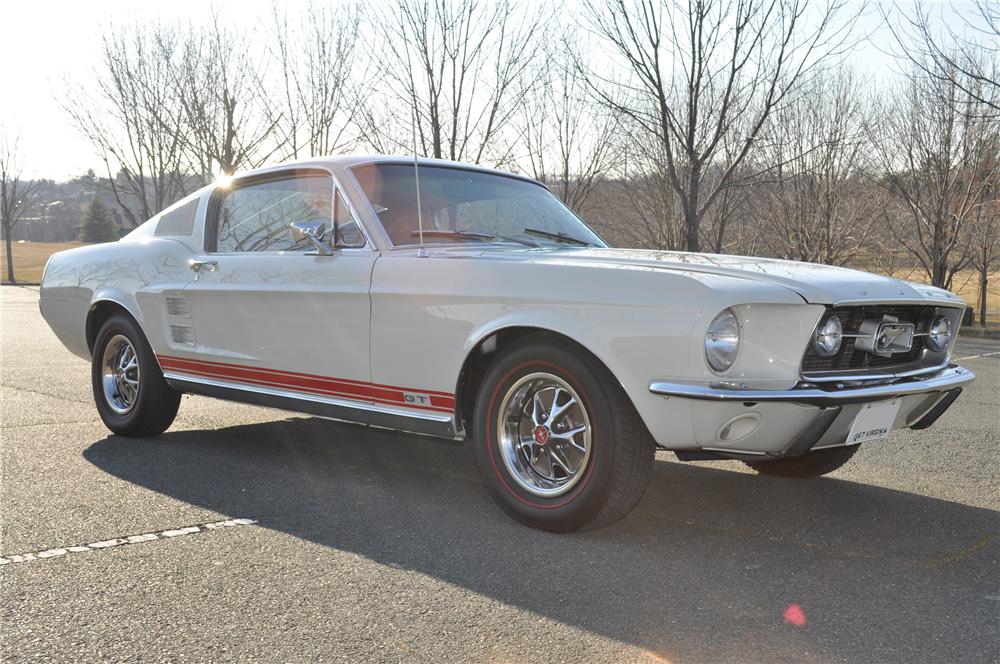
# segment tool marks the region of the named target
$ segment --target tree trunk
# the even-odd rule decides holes
[[[684,213],[685,232],[686,244],[686,250],[690,252],[700,252],[700,237],[698,219],[696,213],[687,206],[685,206]]]
[[[692,166],[688,177],[689,189],[686,205],[683,205],[683,209],[686,237],[686,250],[690,252],[700,252],[700,219],[698,213],[698,208],[700,199],[701,171],[697,166]]]
[[[981,266],[980,271],[980,295],[979,299],[980,321],[980,325],[985,326],[987,317],[988,274],[987,269],[988,266],[985,261]]]
[[[5,221],[3,225],[5,248],[6,248],[7,270],[8,281],[11,283],[16,283],[13,266],[12,253],[12,243],[11,232]]]
[[[933,264],[932,285],[941,288],[946,288],[946,282],[947,266],[945,258],[941,256],[938,252],[935,252]]]

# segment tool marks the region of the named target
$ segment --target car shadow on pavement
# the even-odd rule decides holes
[[[830,478],[806,482],[762,477],[725,469],[657,461],[651,486],[637,509],[624,520],[604,530],[559,536],[532,530],[513,522],[491,501],[478,477],[469,449],[452,443],[312,419],[291,419],[222,429],[174,431],[152,439],[105,438],[86,449],[85,459],[112,475],[179,500],[229,516],[257,519],[261,526],[389,565],[425,574],[507,604],[674,659],[713,661],[741,659],[849,659],[869,661],[976,661],[996,654],[994,564],[998,554],[996,511]]]

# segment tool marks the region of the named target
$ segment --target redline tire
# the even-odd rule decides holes
[[[133,437],[155,436],[165,431],[172,423],[178,411],[181,393],[169,387],[164,378],[151,348],[135,321],[125,314],[115,313],[103,324],[95,339],[92,361],[92,385],[96,406],[103,422],[115,434]],[[135,389],[124,396],[106,383],[118,380],[109,374],[123,374],[136,384]],[[120,371],[116,360],[120,349],[125,351],[125,358],[131,358],[127,353],[129,347],[133,352],[136,368],[127,372]]]
[[[569,532],[606,526],[624,517],[639,501],[650,481],[656,445],[624,391],[607,369],[585,354],[541,337],[531,337],[515,344],[501,355],[489,369],[480,387],[473,418],[475,457],[482,479],[499,505],[517,520],[532,527],[555,532]],[[564,481],[565,490],[555,487],[556,495],[539,495],[545,489],[533,485],[530,475],[534,472],[527,455],[515,458],[504,431],[499,431],[502,406],[525,380],[533,381],[537,378],[540,384],[565,385],[582,408],[580,418],[589,421],[589,454],[571,481]],[[547,468],[558,476],[559,463],[551,463]],[[551,432],[553,439],[560,438],[556,422]],[[547,485],[548,474],[534,484]],[[511,465],[520,462],[524,467]]]
[[[745,464],[760,474],[797,479],[807,479],[819,477],[834,471],[847,463],[854,456],[860,445],[840,447],[814,451],[801,456],[764,461],[744,461]]]

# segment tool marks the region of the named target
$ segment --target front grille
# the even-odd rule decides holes
[[[885,368],[908,364],[921,358],[925,347],[924,336],[915,336],[910,351],[886,356],[879,356],[855,349],[855,338],[844,338],[841,348],[836,355],[826,358],[817,356],[810,342],[802,361],[802,372],[853,371],[869,369]],[[845,334],[857,334],[863,322],[867,319],[876,318],[880,319],[886,315],[896,318],[901,322],[914,324],[916,333],[926,332],[933,320],[936,310],[935,306],[917,305],[868,305],[866,306],[849,306],[830,308],[823,316],[820,325],[834,315],[840,318]]]

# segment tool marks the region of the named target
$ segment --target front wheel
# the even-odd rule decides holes
[[[761,474],[790,478],[803,479],[819,477],[834,471],[848,462],[858,450],[859,445],[840,447],[814,451],[801,456],[764,461],[745,461],[744,463]]]
[[[169,387],[162,374],[153,352],[137,324],[125,314],[114,314],[106,321],[98,333],[94,344],[92,364],[92,385],[97,409],[105,425],[116,434],[136,437],[158,435],[167,429],[173,421],[178,410],[181,394]]]
[[[519,342],[496,360],[481,385],[474,414],[475,452],[480,474],[497,502],[513,517],[529,526],[559,532],[598,528],[614,522],[626,515],[638,502],[650,480],[655,450],[655,444],[625,393],[607,369],[583,353],[540,337]]]

